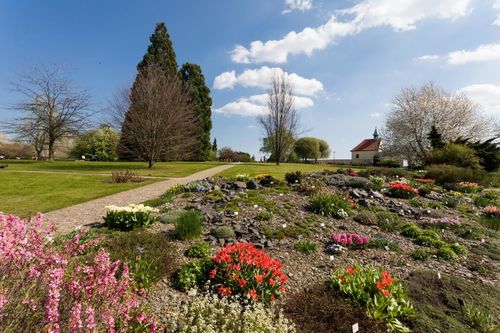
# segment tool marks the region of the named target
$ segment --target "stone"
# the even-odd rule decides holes
[[[234,184],[234,188],[239,189],[247,189],[247,184],[243,182],[239,181],[236,181],[232,184]]]
[[[370,206],[370,202],[366,199],[362,198],[358,200],[358,204],[363,207],[368,207]]]
[[[382,200],[384,200],[384,195],[377,191],[372,191],[370,195],[377,199]]]

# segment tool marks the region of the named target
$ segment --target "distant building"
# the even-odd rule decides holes
[[[376,127],[373,135],[373,139],[365,139],[351,150],[351,161],[353,165],[364,165],[373,164],[374,157],[380,152],[381,148],[381,138],[380,140]]]

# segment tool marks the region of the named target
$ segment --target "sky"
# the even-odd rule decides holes
[[[403,87],[420,86],[431,80],[451,93],[464,93],[480,104],[485,116],[500,117],[500,0],[185,0],[181,1],[165,0],[0,0],[0,124],[19,115],[8,108],[20,99],[11,89],[11,83],[31,65],[64,64],[76,87],[88,91],[92,98],[92,108],[97,111],[96,124],[106,118],[104,110],[117,90],[131,84],[136,74],[136,66],[144,54],[157,22],[165,21],[174,46],[178,63],[190,62],[201,64],[213,101],[213,124],[212,137],[217,139],[219,148],[225,146],[250,153],[260,158],[259,150],[263,133],[257,122],[257,115],[264,112],[265,93],[271,77],[277,72],[285,71],[294,87],[295,102],[305,134],[326,140],[337,158],[349,158],[351,149],[363,139],[370,138],[376,126],[383,126],[384,118],[391,109],[391,100]]]

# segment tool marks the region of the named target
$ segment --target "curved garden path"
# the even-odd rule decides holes
[[[233,164],[219,166],[204,170],[198,172],[182,178],[173,178],[130,190],[85,202],[75,205],[60,209],[45,214],[44,222],[47,226],[52,224],[56,226],[57,232],[62,233],[70,231],[79,226],[88,226],[97,224],[102,222],[102,218],[105,212],[105,207],[109,205],[125,206],[129,204],[135,204],[159,197],[170,187],[179,184],[183,185],[192,181],[204,179],[215,175],[234,166]]]

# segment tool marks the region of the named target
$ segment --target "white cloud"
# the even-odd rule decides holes
[[[298,10],[304,12],[310,10],[312,7],[313,0],[285,0],[285,4],[286,8],[287,9],[283,10],[282,14],[286,14],[289,13],[294,10]]]
[[[248,69],[237,76],[234,71],[222,73],[215,78],[213,86],[216,89],[223,89],[232,88],[238,85],[245,87],[257,87],[265,89],[269,87],[273,77],[276,75],[286,75],[294,87],[294,93],[306,96],[313,96],[323,91],[323,84],[316,79],[307,79],[300,76],[295,73],[286,73],[280,68],[271,68],[264,66],[258,69]]]
[[[466,15],[470,12],[470,5],[473,0],[401,0],[397,1],[391,0],[365,0],[352,7],[337,11],[337,15],[333,15],[325,24],[315,28],[308,27],[299,32],[291,31],[281,39],[262,42],[258,40],[250,43],[249,48],[238,44],[231,53],[232,61],[239,63],[253,63],[262,62],[285,63],[289,55],[302,54],[311,55],[313,51],[323,49],[343,37],[356,34],[365,29],[381,26],[389,26],[397,31],[414,29],[418,21],[428,18],[449,19],[453,20]],[[342,23],[336,16],[340,16],[351,18]]]
[[[493,8],[500,11],[500,0],[495,0],[497,1],[493,4]],[[493,25],[500,26],[500,12],[499,12],[496,19],[493,23]]]
[[[470,97],[473,100],[481,105],[483,110],[486,114],[500,116],[500,85],[486,84],[475,84],[464,87],[457,92],[460,93],[464,93]]]
[[[257,116],[263,114],[267,112],[266,101],[267,103],[267,94],[260,94],[241,98],[234,102],[231,102],[219,108],[213,110],[214,112],[228,115],[251,116]],[[314,102],[311,98],[296,96],[294,98],[295,104],[295,108],[298,110],[308,108],[314,106]]]
[[[424,55],[413,59],[414,61],[421,62],[431,61],[438,60],[440,58],[439,55]]]
[[[382,115],[380,113],[376,112],[377,113],[372,113],[371,112],[370,117],[374,118],[378,118]]]
[[[472,62],[481,62],[495,60],[500,60],[500,44],[484,44],[472,51],[464,50],[455,51],[448,54],[448,63],[453,65],[457,65],[464,64]]]

